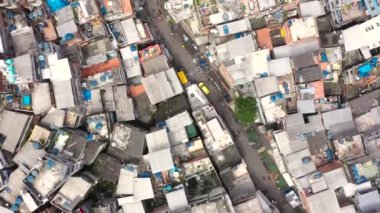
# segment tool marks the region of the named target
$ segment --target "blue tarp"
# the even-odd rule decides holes
[[[373,67],[369,64],[371,63],[367,63],[358,67],[358,74],[359,78],[363,78],[368,77],[370,72],[371,72],[372,68]]]
[[[28,106],[31,104],[31,97],[28,95],[26,95],[22,97],[22,99],[23,105]]]
[[[376,67],[378,62],[378,58],[377,57],[373,57],[370,61],[372,67]]]
[[[47,0],[47,3],[49,7],[51,12],[53,13],[64,7],[68,5],[68,3],[64,0]]]
[[[327,157],[328,161],[330,161],[334,160],[334,154],[332,150],[333,149],[327,149],[325,152],[325,153]]]
[[[223,28],[224,34],[227,35],[229,34],[229,29],[227,25],[224,25]]]
[[[87,142],[92,141],[94,138],[92,134],[87,134],[86,137],[85,137]]]
[[[321,59],[322,62],[327,62],[328,61],[327,54],[325,52],[322,52],[320,53]]]
[[[90,90],[85,90],[82,92],[84,100],[87,101],[92,99],[92,95]]]

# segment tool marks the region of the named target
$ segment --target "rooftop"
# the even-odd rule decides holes
[[[1,116],[0,123],[0,133],[4,135],[6,137],[1,149],[9,151],[10,153],[14,153],[17,149],[17,148],[20,144],[25,138],[31,122],[32,117],[28,115],[11,111],[5,110]]]
[[[210,158],[206,157],[199,159],[183,164],[183,166],[187,183],[188,198],[189,202],[199,199],[203,199],[209,196],[209,194],[216,190],[220,189],[222,185],[216,172],[211,162]]]
[[[344,44],[346,52],[366,47],[370,49],[371,49],[379,47],[378,41],[379,41],[378,37],[376,35],[379,33],[380,27],[375,24],[378,23],[380,19],[379,17],[375,17],[371,19],[370,19],[363,23],[355,25],[343,31]],[[362,39],[357,39],[360,38]]]
[[[183,92],[183,89],[174,69],[175,68],[170,68],[169,70],[163,71],[153,75],[150,75],[146,77],[141,80],[143,85],[151,103],[153,105],[168,99]]]
[[[307,67],[315,65],[319,63],[319,61],[318,54],[315,52],[310,52],[306,53],[292,57],[293,64],[295,69],[298,69]]]
[[[154,194],[153,189],[152,182],[150,178],[147,178],[137,177],[137,169],[139,168],[133,165],[126,165],[125,167],[121,168],[117,189],[117,194],[120,195],[133,195],[127,198],[131,199],[125,203],[129,203],[141,201],[154,198]]]
[[[285,161],[288,166],[289,171],[294,178],[299,178],[316,171],[316,169],[315,165],[311,159],[312,157],[309,150],[307,149],[303,149],[303,150],[293,153],[287,156],[285,156]]]
[[[136,45],[133,45],[120,49],[121,56],[123,60],[123,64],[124,64],[126,70],[127,78],[131,78],[139,76],[143,75],[142,74],[142,69],[141,69],[139,57]]]
[[[183,209],[188,207],[189,204],[187,198],[184,187],[181,187],[181,188],[165,194],[166,200],[167,200],[170,211],[175,211]]]
[[[321,132],[316,132],[315,135],[308,136],[306,140],[307,140],[308,146],[314,162],[317,166],[319,166],[326,163],[332,159],[328,159],[329,157],[331,158],[331,156],[327,156],[327,154],[326,154],[328,150],[332,151],[329,140],[327,138],[326,132],[324,131],[319,131]]]
[[[286,58],[274,59],[269,61],[268,64],[268,71],[270,76],[282,76],[293,73],[292,72],[292,66],[291,61],[289,57],[284,57]],[[293,62],[294,64],[294,61]]]
[[[216,28],[220,37],[238,33],[248,31],[252,28],[248,19],[242,19],[240,20],[239,20],[227,23],[228,24],[217,25]]]
[[[92,174],[102,179],[112,183],[115,184],[117,183],[120,172],[120,167],[121,169],[122,165],[114,159],[105,154],[100,154],[96,159],[94,162],[90,171]]]
[[[322,79],[322,72],[320,66],[316,65],[315,66],[311,66],[299,69],[298,74],[298,81],[301,83],[307,83],[315,81],[318,81]]]
[[[81,164],[75,164],[68,162],[63,161],[58,158],[50,156],[44,161],[38,163],[31,171],[23,181],[24,183],[35,196],[35,197],[41,201],[49,196],[61,187],[64,183],[70,176],[81,168]]]
[[[241,164],[242,158],[237,148],[237,146],[233,145],[231,145],[226,148],[218,152],[212,154],[210,157],[212,159],[217,170],[220,172],[225,169],[236,166]]]
[[[336,149],[337,155],[339,160],[345,161],[361,156],[365,154],[364,151],[363,140],[362,135],[354,135],[354,136],[346,138],[335,140],[334,141],[335,151]]]
[[[294,43],[290,44],[273,48],[274,57],[277,59],[287,57],[291,57],[309,52],[318,50],[320,47],[319,40],[317,39],[313,39],[309,40],[301,41]]]
[[[261,29],[257,30],[256,29],[257,38],[257,42],[260,48],[265,48],[272,49],[273,47],[273,46],[270,34],[270,29],[266,28]]]
[[[380,105],[380,90],[374,90],[361,96],[350,101],[349,102],[351,109],[352,107],[352,112],[355,117],[363,114],[370,111],[371,107],[372,108]]]
[[[319,115],[308,116],[308,123],[306,123],[304,119],[302,114],[299,113],[295,114],[291,114],[286,117],[285,121],[285,125],[288,136],[291,141],[296,140],[301,140],[306,139],[309,133],[322,131],[326,128],[323,125],[322,121],[322,117],[323,116]]]
[[[174,166],[173,159],[171,153],[170,148],[166,148],[168,149],[162,149],[158,151],[150,152],[149,155],[149,160],[152,171],[154,173],[165,171],[173,168]]]
[[[288,137],[288,135],[286,131],[279,131],[281,132],[276,132],[274,133],[274,137],[281,153],[285,156],[292,153],[299,151],[303,149],[308,148],[308,144],[301,140],[294,140],[290,141]]]
[[[219,61],[224,61],[233,58],[246,55],[247,54],[255,51],[256,47],[253,39],[251,35],[249,33],[248,35],[235,39],[229,41],[223,44],[216,46],[215,51],[217,55]]]
[[[189,102],[192,110],[196,110],[205,106],[209,104],[208,100],[203,93],[196,84],[193,84],[187,87],[186,88],[186,94],[187,92]]]
[[[67,181],[62,187],[51,201],[52,204],[65,211],[72,211],[84,198],[92,186],[94,184],[81,177],[70,177]]]
[[[301,40],[310,38],[314,38],[318,36],[318,30],[315,18],[313,17],[309,17],[305,18],[293,19],[287,21],[286,23],[287,23],[286,27],[290,30],[287,32],[291,35],[287,35],[288,44],[289,43],[294,42]]]
[[[303,18],[304,17],[316,17],[325,15],[326,13],[324,6],[321,1],[315,0],[313,1],[305,2],[301,2],[299,6],[300,8],[300,12]]]
[[[380,106],[372,108],[369,112],[368,112],[355,118],[355,122],[358,132],[363,133],[367,133],[372,131],[380,125]]]
[[[276,93],[280,91],[279,87],[278,86],[278,81],[277,77],[273,76],[271,77],[267,77],[254,79],[255,86],[257,95],[258,97],[262,97]]]
[[[342,168],[338,168],[325,173],[323,173],[323,175],[326,181],[329,188],[335,190],[339,188],[344,186],[344,185],[348,184],[348,181],[344,168],[340,167]]]
[[[142,156],[145,145],[145,132],[135,127],[129,125],[125,125],[120,123],[116,123],[113,128],[111,139],[111,144],[107,150],[107,154],[121,161],[122,162],[139,161]]]
[[[65,109],[70,107],[74,107],[75,105],[74,99],[73,88],[71,80],[63,80],[61,81],[54,81],[52,82],[54,95],[55,99],[55,103],[57,108],[60,109]]]
[[[360,193],[357,197],[360,210],[364,212],[369,212],[378,210],[380,207],[380,196],[378,191],[376,190],[361,194]]]
[[[325,126],[327,130],[330,130],[335,138],[340,137],[349,136],[356,133],[355,129],[356,130],[354,121],[353,120],[351,108],[342,108],[344,109],[339,109],[328,112],[326,112],[322,113],[323,121]]]
[[[277,93],[278,94],[274,94],[267,96],[266,96],[260,99],[260,103],[262,108],[263,113],[264,111],[265,120],[262,121],[268,123],[273,123],[282,119],[286,116],[285,107],[284,108],[285,102],[284,98],[277,99],[273,102],[273,98],[277,98],[283,94]]]
[[[327,189],[329,190],[326,190],[308,197],[307,198],[307,202],[309,206],[310,211],[313,212],[339,212],[340,209],[336,195],[335,196],[335,191],[331,189]]]
[[[230,195],[231,199],[233,203],[237,203],[251,196],[256,192],[254,184],[252,181],[244,163],[242,163],[238,165],[227,169],[222,171],[220,174],[222,182],[223,182],[227,189]]]
[[[113,88],[114,92],[114,96],[119,98],[115,98],[116,114],[117,120],[118,122],[135,120],[135,116],[134,107],[132,99],[128,97],[127,92],[127,87],[128,86],[124,85],[122,86],[118,86]]]
[[[169,66],[166,60],[164,55],[160,55],[153,58],[149,58],[149,59],[143,61],[142,64],[141,64],[144,71],[144,76],[148,76],[153,74],[157,74],[158,73],[169,69]]]

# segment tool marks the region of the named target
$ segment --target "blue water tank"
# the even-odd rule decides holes
[[[6,59],[6,64],[8,65],[12,65],[14,63],[13,59],[9,58],[11,59]]]
[[[6,96],[7,103],[8,102],[12,102],[13,100],[13,96],[11,95],[10,95]]]
[[[20,205],[23,201],[21,197],[22,196],[17,196],[15,200],[15,204],[19,205],[19,203]]]
[[[137,51],[137,45],[131,45],[130,48],[131,51]]]
[[[101,74],[100,81],[102,81],[103,82],[107,80],[107,77],[104,73],[102,76]]]
[[[307,164],[310,163],[311,159],[311,157],[307,156],[303,157],[302,160],[303,164]]]
[[[166,185],[165,188],[167,191],[172,191],[173,189],[172,185],[170,184],[171,185]]]
[[[96,80],[92,80],[91,82],[90,80],[90,84],[93,88],[94,87],[98,86],[98,82]]]
[[[48,169],[50,169],[55,165],[55,161],[51,159],[49,159],[47,160],[47,164],[46,164]]]
[[[92,95],[90,90],[84,90],[82,93],[84,100],[87,101],[92,99]]]
[[[68,34],[65,34],[64,39],[65,41],[69,41],[74,39],[74,34],[70,33],[66,33]]]
[[[36,177],[38,175],[38,171],[37,170],[33,170],[31,173],[32,175]]]
[[[101,123],[97,123],[96,125],[96,129],[100,130],[101,128],[102,130],[103,124]]]
[[[19,205],[15,203],[15,204],[12,205],[11,208],[12,211],[17,212],[19,209]]]
[[[34,182],[35,178],[34,176],[30,175],[28,175],[27,178],[27,182],[32,183]]]
[[[94,138],[92,134],[87,134],[86,137],[86,141],[88,141],[88,142],[93,140]]]
[[[41,144],[37,142],[33,142],[33,148],[37,150],[41,149]]]
[[[53,155],[57,155],[59,153],[59,149],[55,148],[54,147],[51,151],[51,152]]]
[[[40,42],[40,44],[39,42],[37,46],[39,49],[43,49],[44,47],[44,43]]]
[[[275,102],[277,100],[276,95],[271,95],[270,98],[271,102]]]

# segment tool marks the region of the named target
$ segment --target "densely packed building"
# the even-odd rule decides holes
[[[380,208],[378,185],[380,176],[378,151],[380,151],[377,117],[380,103],[379,88],[379,58],[380,12],[379,1],[281,1],[244,0],[240,1],[217,1],[201,0],[195,2],[193,7],[186,7],[186,16],[181,15],[182,19],[175,20],[187,27],[189,33],[196,41],[208,43],[206,55],[229,89],[243,97],[250,96],[255,97],[258,103],[260,123],[268,127],[265,134],[269,142],[265,148],[278,167],[278,175],[286,180],[285,196],[293,207],[302,206],[308,212],[316,213],[331,212],[378,212]],[[175,12],[176,1],[169,0],[168,14]],[[190,8],[201,15],[188,16]],[[195,31],[194,26],[199,26]],[[204,23],[208,24],[206,29]]]
[[[12,1],[1,1],[0,28],[0,97],[1,101],[0,132],[0,212],[81,212],[112,213],[173,212],[263,212],[266,208],[278,213],[276,207],[255,186],[239,153],[229,130],[197,84],[190,84],[181,70],[176,70],[172,65],[173,57],[161,42],[146,16],[139,14],[143,8],[139,1],[122,0],[36,1]]]

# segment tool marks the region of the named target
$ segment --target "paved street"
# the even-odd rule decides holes
[[[209,100],[223,118],[235,138],[235,142],[242,156],[248,167],[248,170],[254,182],[257,189],[259,189],[267,195],[269,199],[275,200],[280,211],[281,212],[295,212],[287,203],[281,191],[277,189],[277,187],[274,181],[267,178],[269,176],[266,169],[261,161],[257,152],[249,144],[248,138],[246,133],[236,121],[233,113],[229,107],[225,104],[221,106],[220,102],[224,98],[217,88],[218,86],[222,91],[223,87],[220,81],[213,72],[207,73],[203,71],[193,62],[194,56],[188,52],[186,48],[183,47],[184,43],[182,35],[173,34],[169,25],[166,19],[165,11],[162,10],[163,19],[159,20],[156,16],[160,8],[156,0],[145,1],[147,12],[151,19],[151,24],[155,25],[162,37],[162,39],[173,55],[176,65],[184,68],[191,82],[196,83],[203,81],[209,88],[211,92],[208,96]]]

